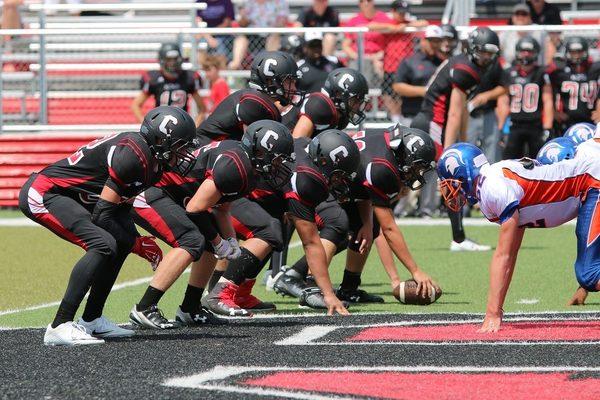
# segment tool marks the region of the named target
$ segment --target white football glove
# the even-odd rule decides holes
[[[223,259],[228,258],[232,251],[231,245],[229,241],[227,240],[222,239],[219,243],[215,245],[213,244],[214,253],[215,257],[219,259]]]
[[[233,260],[238,258],[241,254],[241,250],[238,242],[235,237],[231,237],[227,239],[231,247],[231,251],[229,255],[227,257],[228,260]]]

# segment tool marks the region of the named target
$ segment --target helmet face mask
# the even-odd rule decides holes
[[[440,192],[445,204],[451,211],[455,212],[459,212],[462,208],[467,202],[467,199],[463,189],[462,188],[462,181],[455,179],[445,179],[440,182],[439,185]]]
[[[582,64],[587,61],[588,57],[588,43],[584,38],[580,37],[572,37],[566,40],[565,47],[565,58],[569,64],[578,66]]]
[[[515,60],[519,65],[524,66],[536,64],[540,51],[540,46],[538,42],[533,38],[528,36],[523,38],[518,41],[515,47],[516,55]]]
[[[350,184],[355,177],[357,173],[349,174],[344,171],[340,170],[334,170],[329,177],[328,184],[331,193],[338,201],[343,202],[348,201],[350,197]]]
[[[177,76],[182,70],[183,59],[181,51],[179,47],[176,43],[164,43],[160,48],[158,56],[160,64],[162,70],[168,74]]]
[[[394,154],[398,167],[402,183],[411,190],[416,190],[421,188],[426,182],[424,174],[435,168],[435,156],[436,154],[435,145],[430,135],[418,129],[406,127],[398,124],[388,130],[392,135],[390,142],[390,147]]]

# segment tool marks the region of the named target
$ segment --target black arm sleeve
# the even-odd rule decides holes
[[[187,217],[192,221],[204,236],[207,240],[211,241],[215,239],[219,233],[215,226],[210,212],[206,211],[199,212],[186,212]]]
[[[143,153],[136,152],[130,147],[119,143],[116,147],[113,153],[112,158],[109,162],[109,178],[105,184],[122,197],[130,198],[138,194],[147,188],[149,179],[148,172],[149,161]]]

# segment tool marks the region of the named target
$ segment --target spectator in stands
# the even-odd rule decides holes
[[[385,46],[385,35],[380,32],[370,32],[363,34],[363,42],[365,58],[363,65],[363,74],[367,79],[371,87],[377,87],[383,77],[383,57]],[[368,26],[372,23],[378,23],[393,24],[394,22],[387,14],[375,8],[374,0],[359,0],[359,12],[343,25],[350,27],[357,27]],[[357,68],[358,51],[357,46],[357,41],[358,35],[354,33],[347,33],[345,38],[342,43],[342,49],[348,57],[350,61],[349,66],[353,68]]]
[[[383,100],[392,122],[399,122],[401,117],[401,112],[399,98],[392,88],[395,73],[401,60],[412,55],[414,51],[414,44],[413,40],[417,36],[413,33],[405,33],[406,28],[414,27],[417,28],[427,26],[428,22],[425,20],[421,20],[410,18],[408,1],[394,0],[391,5],[392,23],[371,22],[368,26],[371,30],[380,31],[385,34],[385,42],[383,64]]]
[[[1,29],[19,29],[23,27],[21,16],[19,11],[19,7],[24,3],[24,0],[4,0],[2,6],[2,10]]]
[[[147,71],[142,76],[140,83],[141,91],[132,103],[131,109],[140,124],[144,118],[143,106],[147,99],[154,97],[156,107],[166,105],[180,107],[191,113],[189,107],[188,97],[191,95],[198,109],[198,114],[196,118],[196,125],[203,121],[205,112],[204,100],[199,92],[202,86],[201,78],[197,72],[182,69],[183,58],[178,43],[163,43],[157,55],[160,63],[160,70]]]
[[[545,0],[528,0],[527,4],[530,10],[533,23],[541,25],[562,25],[562,20],[560,14],[560,9],[555,5],[547,3]]]
[[[312,5],[303,9],[300,13],[298,18],[297,25],[305,27],[339,27],[339,17],[337,12],[335,9],[328,5],[328,0],[313,0]],[[323,50],[322,54],[326,56],[334,55],[337,39],[337,35],[332,33],[326,33],[323,38],[322,45]]]
[[[413,119],[420,110],[428,81],[442,62],[441,58],[437,57],[442,41],[443,32],[439,26],[431,25],[426,29],[423,37],[420,42],[420,49],[412,56],[404,59],[399,66],[394,77],[393,90],[401,96],[401,106],[402,116],[400,123],[406,126],[410,126]],[[395,215],[411,215],[423,217],[432,217],[439,208],[439,197],[437,193],[437,177],[435,171],[429,171],[424,175],[426,183],[419,193],[418,209],[412,210],[412,204],[409,200],[410,196],[402,197],[394,210]]]
[[[283,27],[287,26],[289,15],[289,7],[286,0],[254,0],[245,3],[239,10],[239,18],[238,23],[240,27],[262,28],[273,27]],[[278,50],[281,44],[279,34],[261,35],[240,35],[235,38],[233,48],[233,58],[229,65],[229,69],[240,69],[250,45],[250,52],[254,53],[262,50],[273,51]]]
[[[305,33],[303,48],[303,58],[298,61],[298,67],[302,73],[302,77],[297,84],[297,89],[308,93],[321,91],[324,85],[326,79],[330,72],[337,68],[344,67],[335,56],[323,56],[323,45],[324,35],[320,32],[313,31]]]
[[[542,39],[542,35],[540,31],[531,32],[525,31],[521,32],[515,31],[507,31],[505,32],[500,32],[500,46],[502,50],[502,56],[507,65],[511,65],[515,59],[515,47],[520,39],[526,36],[531,36],[539,43],[545,43]],[[526,4],[518,4],[513,7],[513,11],[509,23],[510,25],[523,26],[529,26],[533,24],[533,20],[531,18],[531,13]]]
[[[202,66],[210,87],[210,94],[205,101],[207,114],[210,114],[222,100],[230,94],[230,89],[225,79],[220,76],[220,71],[224,66],[222,58],[215,56],[209,56],[204,59]]]
[[[196,0],[197,3],[205,3],[207,7],[203,10],[197,10],[197,16],[198,22],[204,22],[208,28],[227,28],[232,26],[232,23],[235,19],[234,8],[231,0]],[[213,36],[209,34],[201,34],[199,39],[206,44],[208,51],[201,51],[199,57],[200,64],[204,61],[206,54],[217,54],[226,61],[232,49],[233,39],[233,35],[217,35]]]

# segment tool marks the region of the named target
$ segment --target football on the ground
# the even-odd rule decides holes
[[[396,299],[400,302],[404,304],[417,305],[428,305],[433,303],[439,299],[442,294],[441,288],[435,287],[434,293],[430,296],[422,297],[421,295],[417,295],[417,289],[418,285],[416,281],[411,279],[406,281],[400,282],[400,284],[393,289],[393,294]]]

